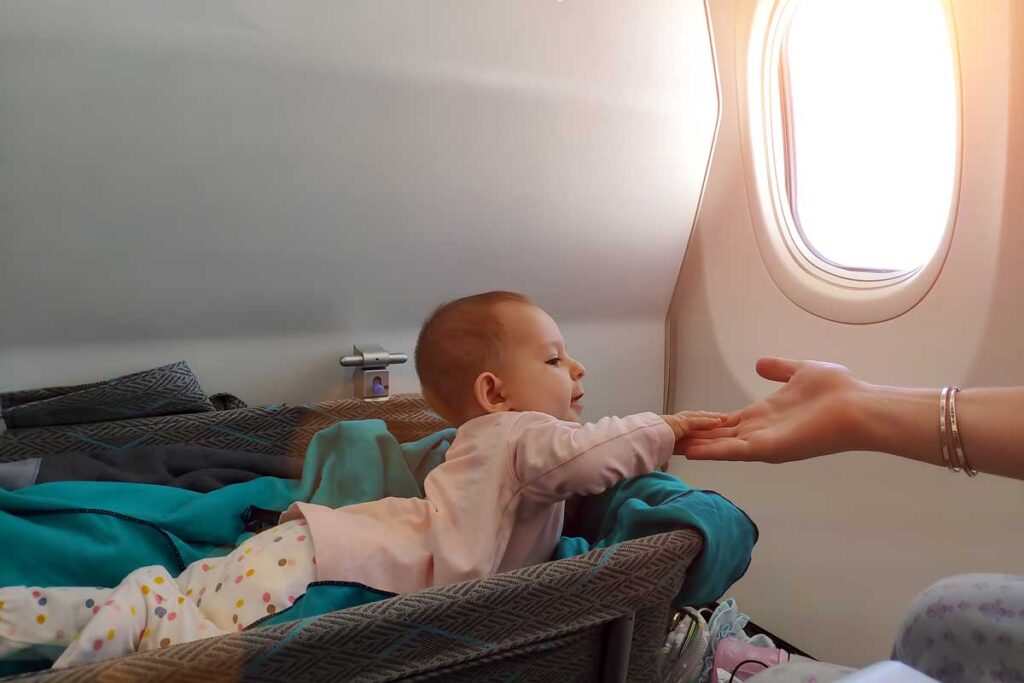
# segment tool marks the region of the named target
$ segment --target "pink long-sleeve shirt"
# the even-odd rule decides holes
[[[674,448],[674,432],[657,414],[645,413],[580,425],[535,412],[504,412],[475,418],[460,426],[445,459],[424,481],[425,498],[390,498],[335,509],[315,504],[295,503],[282,515],[281,522],[303,517],[308,522],[316,553],[317,581],[352,581],[395,593],[415,592],[430,587],[474,579],[549,560],[562,531],[565,499],[574,494],[597,494],[622,479],[652,472],[669,460]]]

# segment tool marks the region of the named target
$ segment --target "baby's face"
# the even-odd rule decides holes
[[[506,336],[502,347],[501,376],[507,398],[513,410],[543,412],[562,420],[579,422],[583,392],[581,381],[585,371],[583,364],[570,357],[566,350],[564,340],[556,323],[544,310],[532,305],[510,303],[502,306],[501,314]]]

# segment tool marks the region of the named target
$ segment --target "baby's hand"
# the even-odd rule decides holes
[[[683,411],[672,415],[665,415],[661,416],[668,426],[672,429],[677,442],[686,437],[695,430],[712,429],[720,426],[727,416],[718,412],[695,411]]]

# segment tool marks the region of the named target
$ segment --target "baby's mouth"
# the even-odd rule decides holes
[[[578,410],[582,408],[582,404],[580,402],[584,395],[582,392],[578,395],[574,396],[571,400],[571,404],[570,404],[572,408]]]

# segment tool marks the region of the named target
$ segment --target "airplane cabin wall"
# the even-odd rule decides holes
[[[932,387],[1024,384],[1024,318],[1021,303],[1024,281],[1024,54],[1024,6],[1008,0],[955,0],[964,105],[963,178],[956,227],[947,261],[932,291],[912,311],[882,324],[848,325],[821,319],[794,305],[773,283],[756,245],[740,131],[746,120],[737,86],[755,0],[711,0],[711,13],[722,92],[722,119],[705,193],[669,313],[672,408],[735,410],[776,388],[754,374],[755,359],[766,354],[843,362],[864,380],[880,383]],[[1024,573],[1024,547],[1020,542],[1024,494],[1019,482],[982,475],[973,480],[935,467],[878,454],[852,453],[787,465],[675,462],[671,471],[694,485],[722,492],[746,510],[760,526],[761,536],[748,575],[730,592],[758,622],[820,658],[849,665],[887,659],[903,612],[915,595],[937,578],[963,572]]]
[[[660,409],[664,400],[664,319],[693,220],[718,117],[718,98],[703,0],[650,0],[643,3],[461,0],[406,1],[245,0],[241,2],[102,0],[71,4],[50,0],[14,0],[0,4],[0,362],[0,390],[95,380],[184,358],[207,390],[235,392],[251,404],[319,400],[351,395],[351,374],[336,363],[357,342],[378,342],[394,352],[412,352],[419,325],[432,308],[451,298],[489,289],[521,289],[559,319],[571,351],[588,364],[588,416]],[[392,368],[394,392],[418,390],[412,364]]]

